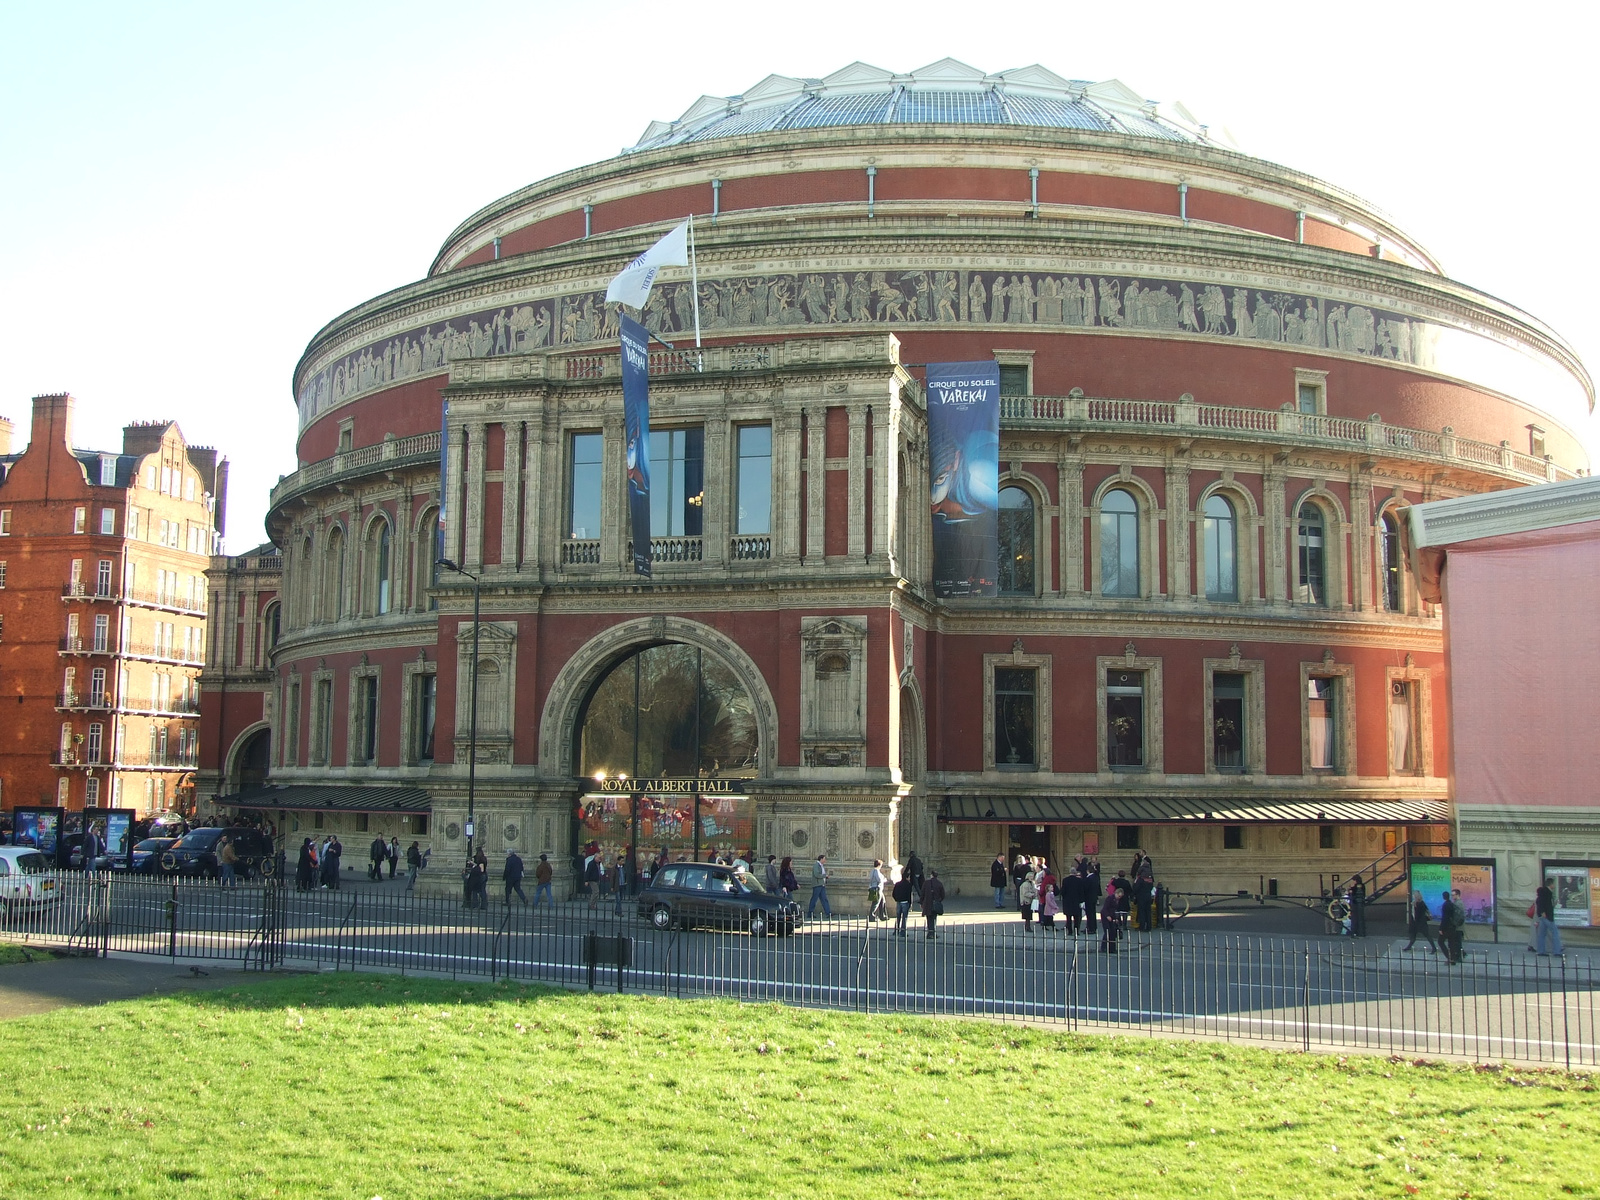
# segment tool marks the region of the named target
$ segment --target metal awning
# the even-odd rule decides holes
[[[1000,796],[994,797],[950,796],[941,803],[940,819],[953,823],[1026,824],[1130,824],[1195,823],[1224,824],[1274,823],[1337,824],[1416,824],[1449,822],[1448,802],[1442,800],[1286,801],[1235,797],[1202,798],[1131,796]]]
[[[216,804],[233,808],[367,812],[431,813],[431,796],[426,790],[416,787],[391,787],[284,785],[253,789],[219,797]]]

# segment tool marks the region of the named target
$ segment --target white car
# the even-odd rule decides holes
[[[0,907],[11,909],[37,908],[57,902],[60,897],[56,870],[44,854],[30,846],[0,846]]]

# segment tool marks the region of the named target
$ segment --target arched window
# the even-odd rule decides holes
[[[759,739],[754,702],[734,672],[714,655],[691,645],[670,643],[648,647],[621,660],[598,682],[585,707],[578,744],[579,772],[586,777],[625,774],[634,779],[714,777],[753,777],[758,769]]]
[[[439,571],[437,560],[442,554],[442,542],[438,525],[438,508],[429,508],[423,514],[412,540],[413,570],[412,576],[414,591],[412,606],[432,611],[437,609],[437,599],[432,590],[438,585]]]
[[[275,602],[268,605],[264,611],[262,621],[262,653],[260,665],[270,665],[272,654],[275,650],[281,635],[282,606]]]
[[[1207,497],[1204,507],[1204,562],[1206,599],[1216,601],[1237,601],[1239,597],[1237,574],[1237,544],[1235,511],[1231,503],[1219,493]]]
[[[1026,489],[1012,486],[1002,488],[999,493],[998,534],[998,591],[1003,594],[1018,594],[1033,595],[1035,591],[1034,556],[1034,504]]]
[[[387,614],[391,608],[391,536],[390,527],[387,521],[381,521],[374,540],[375,610],[377,614]]]
[[[1297,599],[1304,603],[1323,605],[1327,604],[1324,522],[1322,510],[1313,503],[1307,502],[1300,507],[1298,519],[1298,578]]]
[[[337,528],[330,532],[328,550],[328,585],[331,590],[330,618],[334,620],[342,619],[344,615],[345,589],[345,549],[343,531]]]
[[[1390,612],[1398,613],[1403,611],[1402,571],[1403,567],[1401,540],[1398,523],[1393,511],[1385,511],[1381,517],[1380,532],[1382,595],[1385,609]]]
[[[310,537],[306,537],[303,542],[297,592],[295,598],[295,611],[293,615],[297,627],[304,627],[312,623],[317,617],[314,605],[316,572],[315,567],[313,542]]]
[[[1140,593],[1138,506],[1133,496],[1125,490],[1115,489],[1104,494],[1100,508],[1102,595],[1138,597]]]

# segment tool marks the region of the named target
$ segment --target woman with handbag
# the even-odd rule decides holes
[[[1032,920],[1038,904],[1038,889],[1035,875],[1030,871],[1018,884],[1019,909],[1026,930],[1032,932]]]

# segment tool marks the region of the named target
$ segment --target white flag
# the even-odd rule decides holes
[[[688,236],[689,221],[685,220],[645,252],[630,262],[610,283],[605,298],[607,302],[619,302],[637,309],[644,307],[659,269],[666,265],[689,265]]]

